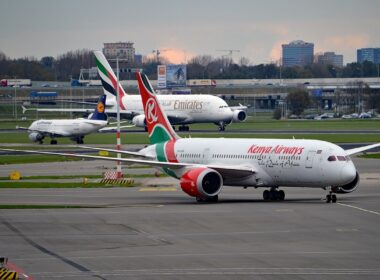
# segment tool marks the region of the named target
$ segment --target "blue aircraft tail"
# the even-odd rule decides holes
[[[96,107],[93,114],[91,115],[89,119],[94,120],[107,120],[107,114],[105,113],[106,95],[102,95],[99,99]]]

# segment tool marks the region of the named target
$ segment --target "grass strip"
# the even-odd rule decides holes
[[[49,182],[23,182],[18,181],[14,182],[0,182],[0,189],[3,188],[89,188],[120,187],[124,187],[123,185],[117,184],[92,183],[83,184],[85,183],[69,182],[65,183]],[[134,185],[129,186],[129,185],[125,187],[133,187]]]
[[[40,155],[36,154],[34,155],[26,154],[28,155],[22,154],[24,155],[11,155],[1,156],[0,159],[0,165],[11,164],[17,164],[32,163],[53,162],[58,162],[77,161],[82,160],[81,158],[67,157],[63,156],[47,155]]]
[[[60,209],[75,208],[73,209],[82,208],[100,208],[102,207],[96,206],[76,205],[31,205],[26,205],[22,204],[18,205],[16,204],[14,205],[0,205],[0,209]]]
[[[380,159],[380,153],[372,153],[370,154],[364,154],[359,156],[360,158],[375,159]]]

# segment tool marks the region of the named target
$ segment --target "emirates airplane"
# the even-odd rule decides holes
[[[147,77],[143,74],[137,73],[138,83],[147,122],[147,126],[151,145],[137,152],[122,151],[121,153],[131,156],[136,156],[141,158],[119,158],[97,156],[25,150],[20,152],[48,154],[117,161],[128,163],[140,163],[160,168],[169,175],[179,179],[182,190],[190,196],[195,197],[198,202],[208,201],[216,202],[224,186],[264,188],[263,200],[285,200],[285,192],[278,187],[297,187],[320,188],[328,191],[326,202],[337,202],[336,192],[343,194],[353,192],[359,184],[359,175],[349,155],[351,155],[380,146],[379,143],[353,149],[345,150],[334,144],[320,140],[246,139],[202,138],[180,138],[173,129],[159,102]],[[97,150],[119,151],[113,149],[91,148]],[[14,151],[9,149],[0,149]]]
[[[229,107],[225,101],[217,96],[209,95],[158,95],[158,98],[167,115],[171,125],[179,125],[179,131],[189,131],[188,124],[199,123],[214,123],[219,126],[220,131],[224,131],[226,125],[232,122],[240,122],[245,121],[247,115],[245,111],[246,106]],[[107,109],[108,114],[116,111],[117,101],[116,103],[117,81],[115,74],[104,55],[101,51],[94,51],[98,71],[104,91],[107,96],[107,105],[112,108]],[[119,83],[118,87],[119,93],[121,113],[132,119],[132,123],[138,127],[146,127],[145,117],[140,95],[128,95]]]

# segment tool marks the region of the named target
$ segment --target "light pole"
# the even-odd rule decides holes
[[[121,150],[121,140],[120,135],[121,137],[120,126],[120,104],[119,83],[119,73],[120,71],[119,66],[119,62],[120,60],[129,61],[126,59],[119,59],[117,56],[116,59],[110,59],[112,60],[116,60],[116,70],[117,74],[116,89],[116,99],[117,107],[116,114],[117,120],[116,145],[116,150],[119,151]],[[121,179],[123,177],[121,167],[121,160],[120,162],[121,157],[121,153],[117,152],[117,158],[119,159],[117,162],[117,179]]]
[[[15,83],[14,86],[14,111],[15,119],[17,120],[18,117],[17,112],[17,83]],[[15,79],[16,81],[16,76]]]
[[[117,141],[116,150],[119,151],[121,150],[120,128],[120,103],[119,84],[119,61],[118,57],[116,57],[117,73],[116,93],[117,103],[117,132],[116,137]],[[117,162],[117,179],[121,179],[122,178],[121,161],[120,162],[121,157],[121,153],[117,153],[117,158],[119,159]]]

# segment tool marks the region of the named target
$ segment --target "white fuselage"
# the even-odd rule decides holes
[[[159,95],[157,96],[161,106],[165,111],[169,118],[177,118],[182,121],[174,124],[208,123],[231,122],[233,117],[233,113],[232,111],[224,100],[218,97],[210,95]],[[126,112],[135,112],[143,115],[144,112],[140,95],[125,95],[122,99],[123,106],[125,109],[122,108],[121,113]],[[107,112],[110,113],[116,111],[116,97],[107,95],[107,104],[112,106],[111,108],[107,108]]]
[[[174,145],[174,153],[178,162],[224,166],[238,166],[251,167],[255,171],[254,175],[224,182],[225,185],[236,186],[284,186],[307,187],[322,187],[347,184],[356,177],[356,170],[354,165],[343,149],[336,145],[324,141],[314,140],[293,140],[271,139],[229,139],[221,138],[213,139],[191,138],[177,140]],[[159,161],[165,161],[160,153],[159,143],[146,148],[144,152],[151,156],[155,156]],[[173,170],[178,178],[182,176],[184,170]],[[327,159],[332,155],[337,159],[331,162]]]
[[[57,137],[64,136],[62,137],[81,136],[86,135],[96,131],[106,126],[108,121],[97,120],[83,119],[63,119],[61,120],[38,120],[33,122],[28,129],[32,132],[38,132],[44,135],[53,135]]]

